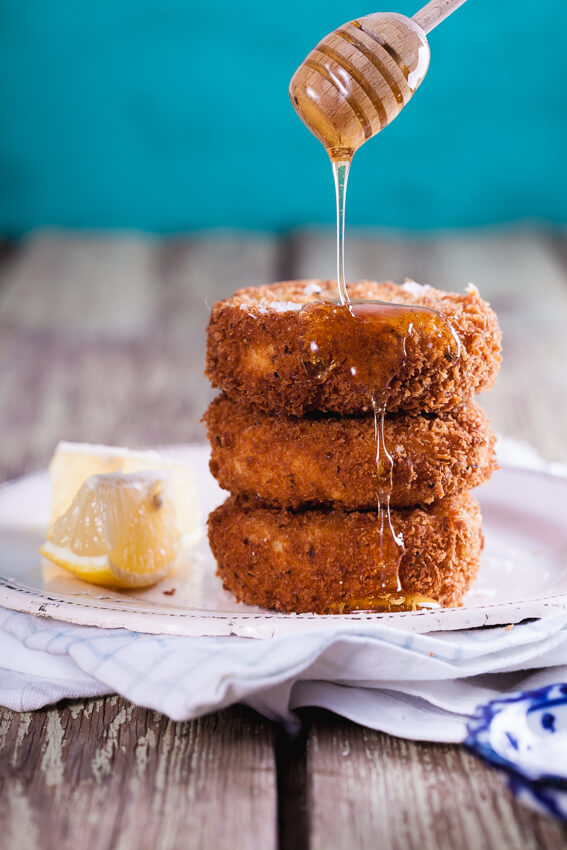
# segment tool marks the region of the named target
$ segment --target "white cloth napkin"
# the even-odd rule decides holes
[[[372,728],[415,740],[462,741],[467,719],[477,705],[508,692],[567,680],[567,614],[508,627],[415,635],[380,625],[364,626],[359,633],[311,634],[287,636],[265,641],[234,637],[190,638],[146,635],[125,631],[75,626],[0,609],[0,703],[17,710],[31,710],[60,699],[118,692],[135,703],[159,710],[174,719],[192,718],[239,701],[249,705],[271,718],[284,721],[291,728],[296,721],[292,711],[301,706],[320,706]]]
[[[137,704],[153,708],[175,719],[188,719],[241,701],[270,718],[283,721],[292,729],[297,722],[294,709],[309,706],[321,706],[358,723],[402,737],[420,740],[459,742],[465,737],[467,720],[477,705],[506,694],[567,680],[567,612],[545,620],[530,621],[514,626],[416,635],[379,624],[362,624],[359,632],[308,633],[263,640],[235,637],[183,637],[146,635],[128,631],[81,627],[0,608],[0,704],[19,711],[35,709],[63,698],[84,697],[117,692]],[[507,458],[528,467],[542,464],[528,447],[506,443]]]

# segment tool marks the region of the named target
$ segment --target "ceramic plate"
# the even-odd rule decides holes
[[[191,446],[170,451],[188,458],[196,469],[203,523],[203,537],[200,543],[180,557],[175,574],[150,589],[132,592],[115,592],[81,582],[40,557],[38,548],[44,538],[49,506],[49,483],[46,471],[0,486],[0,605],[12,609],[51,617],[68,622],[110,628],[121,627],[154,634],[205,635],[238,635],[261,638],[298,631],[344,628],[358,630],[363,624],[379,623],[414,632],[423,632],[515,623],[527,618],[546,617],[567,609],[567,479],[543,473],[513,468],[502,468],[477,494],[482,506],[486,544],[479,576],[461,608],[389,614],[362,612],[346,615],[280,614],[239,604],[223,589],[215,574],[215,564],[206,541],[204,523],[207,513],[225,498],[208,471],[208,446]]]

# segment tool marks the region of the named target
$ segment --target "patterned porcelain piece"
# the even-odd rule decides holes
[[[507,774],[508,784],[512,792],[522,801],[549,815],[567,821],[567,683],[560,683],[548,687],[520,694],[514,697],[489,703],[478,708],[468,726],[468,736],[464,744],[482,758]]]

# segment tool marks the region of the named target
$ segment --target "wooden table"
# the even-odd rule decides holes
[[[115,697],[72,702],[23,715],[0,709],[0,846],[5,850],[35,848],[106,850],[110,848],[295,848],[391,848],[425,850],[506,850],[567,847],[567,829],[520,806],[504,791],[501,778],[457,746],[412,743],[362,728],[321,711],[303,711],[304,733],[290,742],[278,727],[240,706],[190,722],[176,722]],[[17,246],[3,245],[0,266],[0,481],[46,465],[58,438],[143,446],[205,439],[199,419],[211,395],[202,373],[204,330],[209,305],[239,286],[298,276],[333,276],[334,246],[331,234],[297,233],[283,239],[225,234],[192,239],[146,240],[132,234],[116,238],[39,234]],[[367,234],[347,241],[349,277],[412,278],[445,288],[461,289],[472,279],[499,312],[505,336],[505,362],[497,387],[483,398],[498,431],[529,441],[547,458],[567,461],[567,242],[558,234],[504,231],[422,238]]]

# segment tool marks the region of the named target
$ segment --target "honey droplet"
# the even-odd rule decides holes
[[[327,301],[315,301],[304,305],[300,312],[300,351],[307,374],[316,383],[323,383],[335,372],[343,374],[352,387],[366,396],[369,405],[388,406],[388,392],[393,380],[402,374],[413,338],[427,338],[432,345],[445,348],[447,360],[458,359],[460,352],[459,341],[450,323],[437,312],[426,307],[365,300],[343,304]]]

